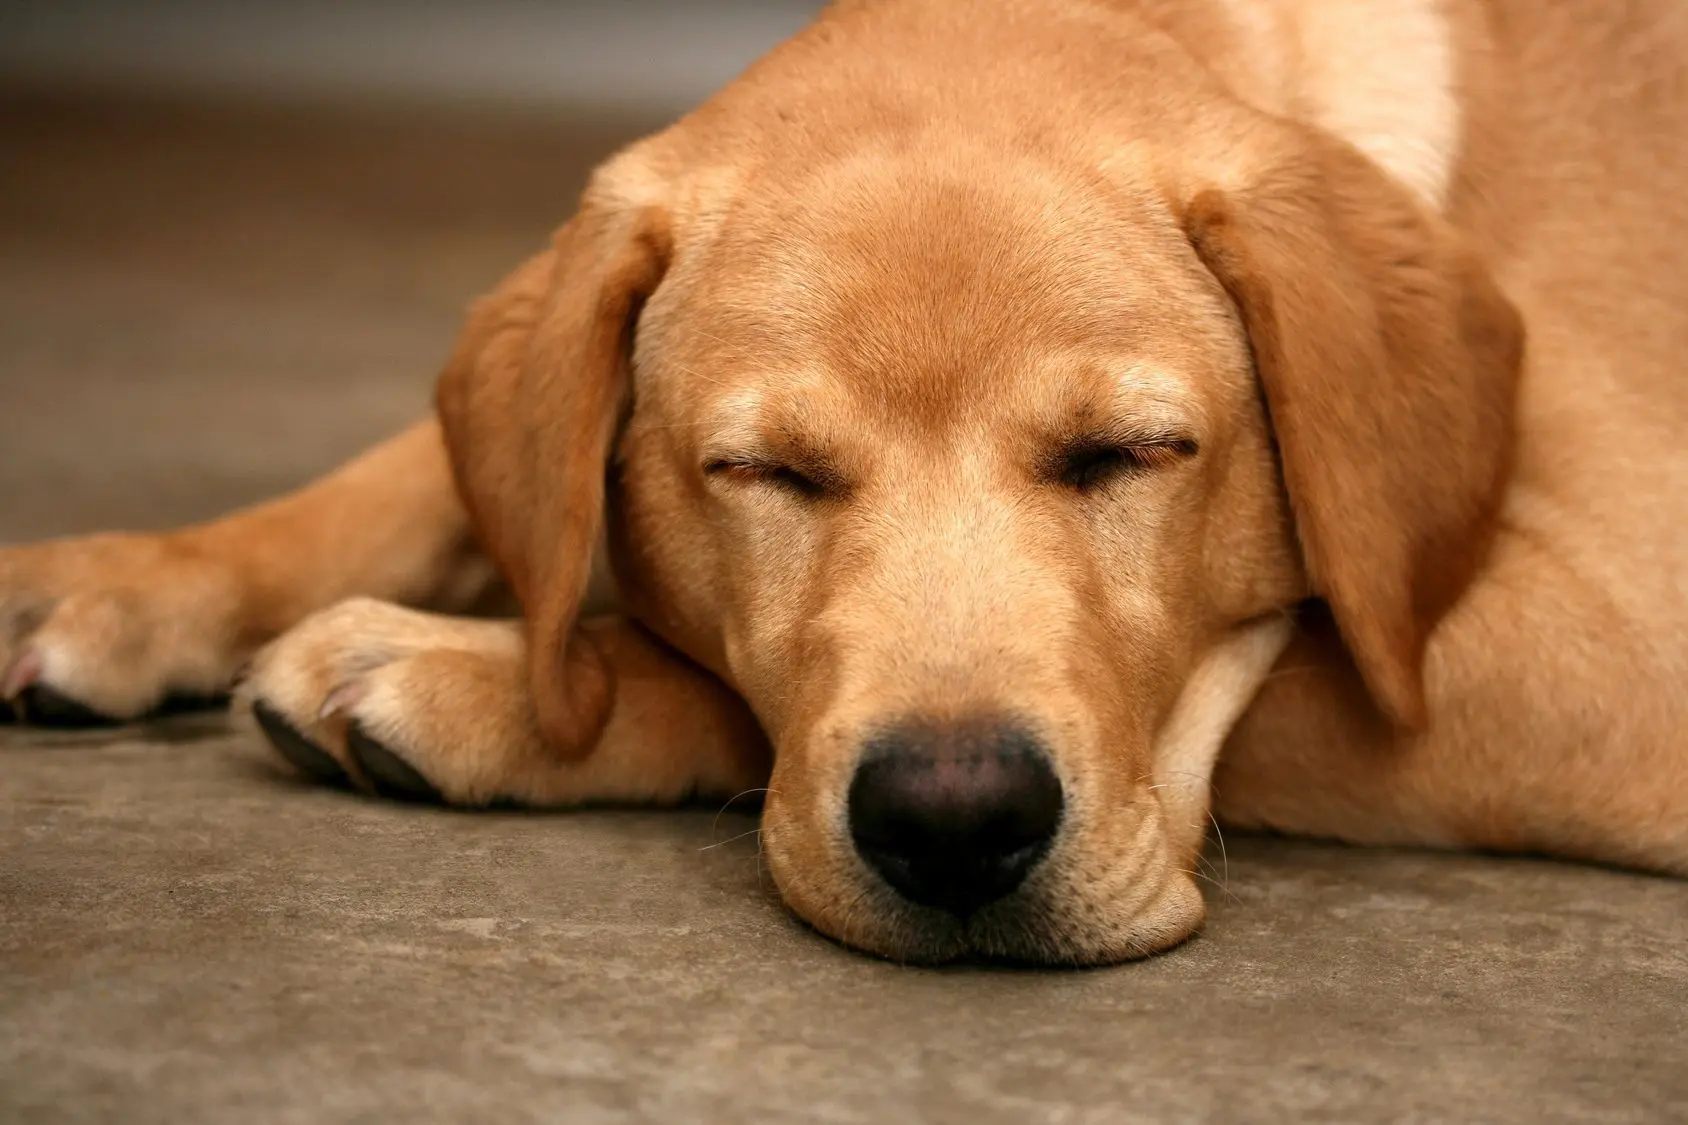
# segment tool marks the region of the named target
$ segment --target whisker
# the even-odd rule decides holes
[[[711,835],[715,834],[718,829],[720,817],[737,801],[743,797],[758,793],[772,793],[770,788],[763,787],[748,789],[736,794],[727,800],[716,813],[712,822]]]
[[[710,850],[724,846],[749,836],[760,834],[762,830],[760,826],[726,839],[699,848],[700,852]]]
[[[1193,878],[1212,885],[1230,900],[1240,905],[1242,904],[1242,900],[1226,886],[1197,870],[1191,869],[1183,872]]]
[[[1222,831],[1216,817],[1210,809],[1207,810],[1207,818],[1212,823],[1221,851],[1223,868],[1222,877],[1227,887],[1229,882],[1228,859],[1228,854]]]

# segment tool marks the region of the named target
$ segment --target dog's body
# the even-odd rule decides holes
[[[815,925],[855,945],[913,959],[979,952],[1088,963],[1153,951],[1190,933],[1202,913],[1189,873],[1211,803],[1225,821],[1359,841],[1536,850],[1688,874],[1688,534],[1688,386],[1676,369],[1688,342],[1688,20],[1675,4],[1299,0],[948,2],[841,3],[692,116],[605,165],[575,220],[474,311],[429,421],[292,497],[170,536],[92,538],[0,551],[0,686],[39,715],[60,697],[114,718],[143,714],[169,693],[218,692],[262,644],[242,692],[276,745],[307,773],[460,803],[678,799],[769,788],[764,847],[787,900]],[[603,501],[610,460],[608,538],[625,615],[576,621]],[[525,625],[426,615],[388,603],[467,611],[502,575],[522,603]]]

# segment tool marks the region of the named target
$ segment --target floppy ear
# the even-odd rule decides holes
[[[1303,149],[1240,192],[1202,191],[1187,210],[1186,227],[1197,252],[1237,304],[1247,331],[1279,451],[1286,490],[1313,590],[1325,599],[1368,687],[1386,714],[1399,725],[1418,728],[1428,719],[1421,668],[1426,636],[1464,590],[1483,558],[1509,468],[1515,394],[1524,343],[1521,319],[1453,229],[1426,210],[1366,158],[1336,140],[1312,135]]]
[[[530,260],[473,307],[458,345],[436,387],[436,403],[459,490],[481,540],[522,604],[527,632],[530,688],[541,730],[559,753],[583,756],[591,751],[607,718],[614,688],[610,667],[575,626],[590,577],[591,557],[602,527],[607,461],[628,390],[628,349],[634,315],[660,278],[668,256],[667,216],[655,206],[615,210],[592,204],[590,191],[581,211],[555,235],[551,250]]]

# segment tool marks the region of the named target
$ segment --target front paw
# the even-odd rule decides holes
[[[243,602],[239,580],[230,568],[173,536],[113,534],[0,549],[0,701],[23,721],[55,725],[85,725],[138,718],[175,699],[211,699],[226,691],[241,655],[238,617]]]
[[[530,749],[535,737],[524,688],[520,630],[512,623],[470,620],[415,611],[371,599],[351,599],[306,619],[258,654],[236,696],[236,714],[247,716],[273,747],[307,778],[327,784],[347,784],[392,799],[474,806],[502,804],[511,759]]]

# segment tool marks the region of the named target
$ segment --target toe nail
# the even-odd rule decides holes
[[[0,683],[0,699],[11,700],[16,698],[39,679],[42,671],[42,664],[39,654],[32,649],[27,649],[16,658]]]
[[[365,692],[359,681],[354,680],[340,684],[329,692],[319,711],[319,719],[325,720],[351,710],[363,697]]]
[[[16,705],[22,720],[35,725],[70,728],[80,728],[115,725],[118,721],[43,685],[36,684],[21,689],[16,696]]]
[[[430,782],[405,760],[366,734],[357,723],[348,726],[347,737],[348,750],[357,761],[380,795],[404,801],[439,803],[443,801],[442,795]]]
[[[348,780],[346,772],[328,752],[304,736],[277,711],[263,702],[255,702],[252,709],[254,717],[273,747],[297,769],[308,778],[324,783],[343,784]]]

